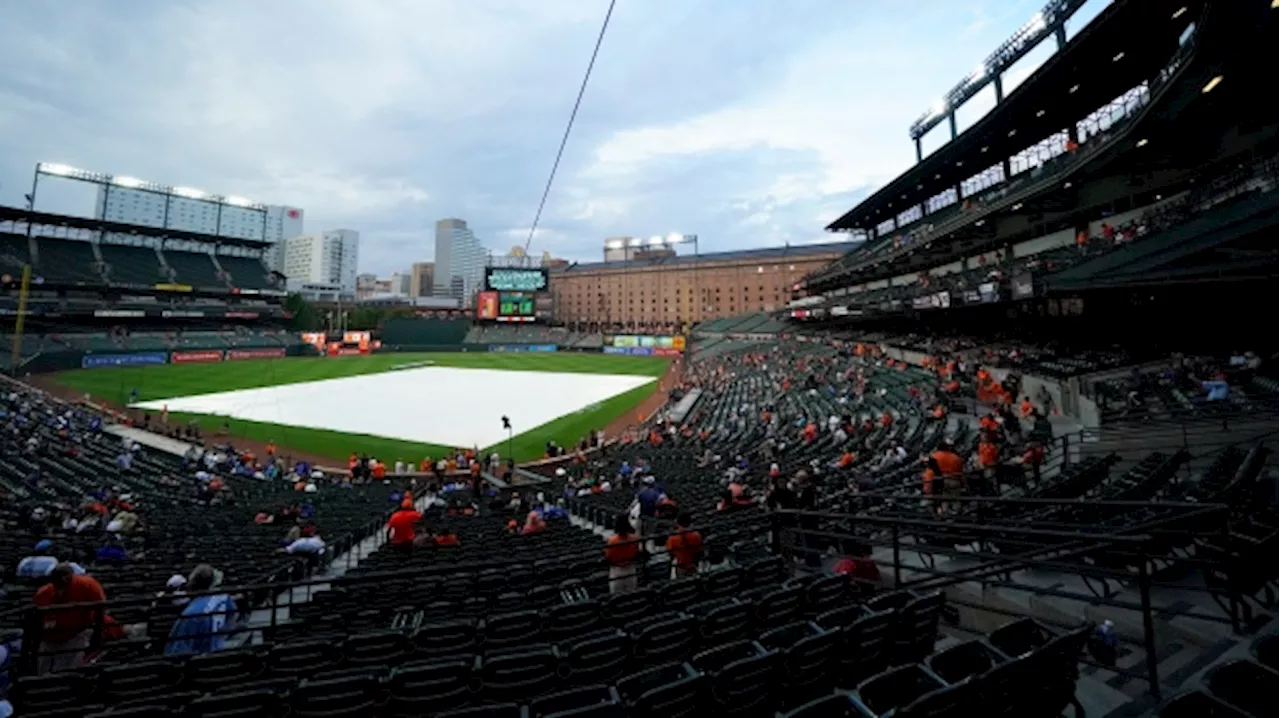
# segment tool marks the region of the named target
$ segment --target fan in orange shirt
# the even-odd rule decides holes
[[[609,589],[611,594],[623,593],[635,590],[637,583],[637,573],[635,562],[640,553],[639,541],[626,514],[618,514],[615,518],[614,533],[608,540],[604,551],[605,557],[609,564]]]

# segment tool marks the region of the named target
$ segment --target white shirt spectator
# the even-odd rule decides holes
[[[20,561],[15,572],[17,576],[29,578],[42,578],[48,576],[59,562],[57,558],[52,556],[27,556]],[[75,563],[68,563],[74,573],[81,576],[86,573],[82,567]]]
[[[291,554],[318,555],[323,553],[326,545],[322,538],[318,536],[311,536],[297,539],[290,544],[285,548],[285,552]]]

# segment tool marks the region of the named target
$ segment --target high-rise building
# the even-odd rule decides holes
[[[355,295],[357,290],[357,274],[359,233],[353,230],[342,229],[287,238],[281,243],[282,271],[291,286],[300,283],[338,285],[344,294]]]
[[[358,299],[364,299],[372,296],[376,290],[377,276],[370,273],[357,274],[356,281],[356,295]]]
[[[411,278],[409,296],[414,298],[434,296],[434,262],[416,262],[411,267]]]
[[[405,296],[410,296],[411,280],[412,278],[410,273],[398,272],[390,274],[389,281],[389,292],[396,295]]]
[[[434,293],[438,296],[450,296],[459,299],[461,307],[471,307],[475,294],[482,286],[486,261],[485,251],[464,220],[457,219],[443,219],[436,222],[435,237],[435,257],[433,277]]]

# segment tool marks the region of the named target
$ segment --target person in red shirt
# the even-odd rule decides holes
[[[437,547],[455,547],[459,545],[458,537],[452,529],[444,528],[439,531],[435,538],[434,542]]]
[[[881,576],[877,565],[871,558],[871,547],[864,542],[857,540],[849,540],[845,543],[844,556],[833,568],[836,574],[848,575],[855,584],[855,588],[863,592],[870,592],[875,590],[881,582]]]
[[[679,532],[668,537],[665,545],[671,560],[673,578],[692,575],[696,574],[703,550],[703,538],[700,532],[691,529],[692,517],[686,512],[680,514],[675,521]]]
[[[388,541],[392,549],[407,552],[411,551],[413,546],[416,535],[415,526],[423,520],[422,513],[413,510],[411,503],[408,507],[403,507],[394,512],[388,520],[387,524],[388,534]]]
[[[41,635],[38,672],[41,674],[78,667],[83,664],[85,651],[89,648],[100,609],[82,608],[46,612],[43,616],[43,629]],[[49,574],[50,582],[37,591],[32,601],[36,607],[49,607],[106,601],[106,597],[103,589],[97,580],[87,575],[77,575],[69,563],[60,563]]]

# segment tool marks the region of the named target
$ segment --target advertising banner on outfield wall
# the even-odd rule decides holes
[[[219,350],[190,350],[188,351],[175,351],[171,353],[170,358],[171,363],[177,364],[198,363],[215,363],[223,361],[223,351]]]
[[[234,360],[276,358],[282,358],[286,356],[286,350],[282,347],[278,348],[235,349],[226,351],[226,357],[227,361]]]
[[[556,352],[558,348],[557,345],[489,345],[488,351],[502,353],[545,353]]]
[[[659,357],[677,357],[681,355],[680,351],[673,348],[667,348],[660,347],[653,349],[652,354]]]
[[[632,347],[627,350],[629,354],[637,356],[651,356],[654,350],[649,347]]]
[[[83,356],[81,362],[83,368],[96,368],[112,366],[136,366],[165,364],[168,359],[168,354],[164,352],[146,352],[144,353],[122,354],[91,354]]]
[[[629,354],[629,350],[623,347],[607,346],[603,346],[602,350],[604,354],[621,355]]]

